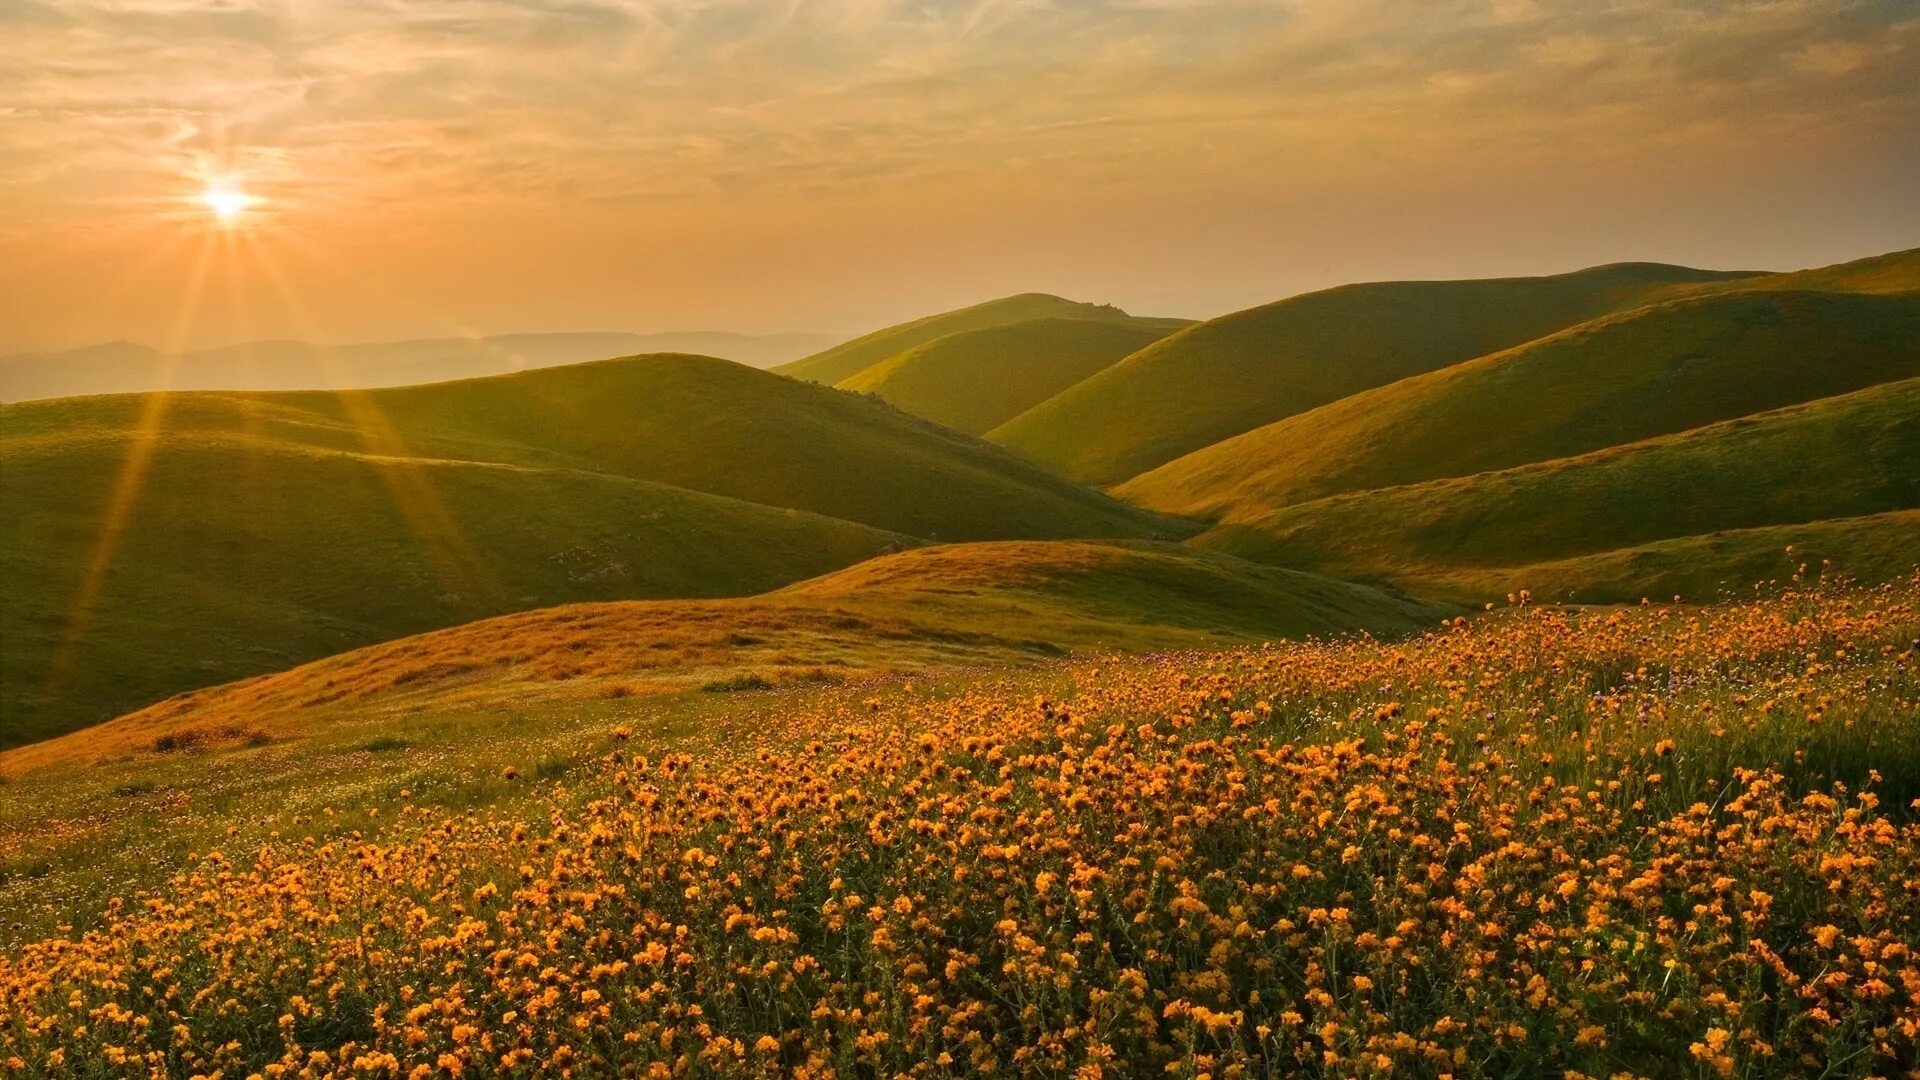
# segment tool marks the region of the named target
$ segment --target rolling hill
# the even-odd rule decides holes
[[[325,723],[427,709],[549,705],[559,701],[698,687],[747,687],[888,671],[1025,661],[1073,652],[1194,647],[1360,631],[1397,636],[1433,624],[1448,610],[1364,587],[1169,544],[1055,541],[945,545],[896,553],[760,596],[729,600],[671,600],[576,604],[508,615],[363,648],[286,671],[182,695],[96,727],[0,755],[0,770],[13,774],[55,763],[149,753],[157,746],[212,746],[224,741],[296,738]]]
[[[1207,548],[1354,579],[1388,581],[1416,593],[1465,601],[1485,597],[1473,581],[1511,580],[1515,569],[1556,562],[1555,588],[1594,599],[1628,600],[1646,594],[1639,586],[1607,594],[1576,578],[1571,560],[1730,531],[1801,525],[1920,509],[1920,379],[1906,379],[1831,398],[1569,458],[1469,476],[1340,495],[1283,508],[1247,522],[1221,525],[1193,541]],[[1871,565],[1920,564],[1920,534],[1880,526],[1905,519],[1880,519],[1869,534],[1892,550],[1863,553]],[[1711,561],[1716,544],[1705,541],[1669,550]],[[1697,577],[1719,572],[1708,564],[1693,569]]]
[[[1730,280],[1744,275],[1653,264],[1617,264],[1554,277],[1358,284],[1312,293],[1196,324],[1147,347],[989,432],[986,437],[1078,480],[1105,485],[1118,483],[1202,447],[1358,392],[1514,346],[1593,318],[1662,298],[1676,285]]]
[[[1920,375],[1920,297],[1764,290],[1706,296],[1657,304],[1592,321],[1514,348],[1356,394],[1196,451],[1125,483],[1116,491],[1137,502],[1163,511],[1229,520],[1249,520],[1278,507],[1343,492],[1382,488],[1566,457]]]
[[[741,335],[716,331],[654,334],[608,333],[511,334],[488,337],[419,339],[398,342],[327,345],[296,341],[262,341],[175,354],[125,341],[67,350],[0,357],[0,401],[159,390],[271,390],[371,388],[467,378],[644,353],[681,352],[714,356],[762,368],[783,363],[834,343],[835,337],[813,334]]]
[[[986,445],[870,400],[709,358],[657,355],[447,384],[352,393],[122,395],[23,403],[0,409],[0,696],[7,745],[58,733],[179,692],[435,626],[573,600],[751,594],[925,539],[1165,535],[1169,525]]]
[[[884,328],[773,369],[796,379],[834,385],[894,356],[947,335],[1037,319],[1061,318],[1113,322],[1171,330],[1187,325],[1190,320],[1145,318],[1128,315],[1117,307],[1073,301],[1047,294],[1029,293],[1010,296]]]
[[[842,389],[874,394],[903,410],[969,434],[980,435],[1173,331],[1163,320],[1107,321],[1073,318],[1043,318],[951,334],[910,349],[855,373],[837,384]]]

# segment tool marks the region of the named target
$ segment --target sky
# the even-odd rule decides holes
[[[1920,245],[1920,0],[516,0],[0,0],[0,353],[130,339],[166,348],[280,337],[333,342],[545,330],[858,331],[999,295],[1042,290],[1149,314],[1204,317],[1347,281],[1547,273],[1625,259],[1787,270]],[[227,227],[198,198],[212,184],[245,191],[249,206]]]

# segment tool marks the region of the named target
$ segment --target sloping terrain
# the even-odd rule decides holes
[[[714,332],[646,334],[616,333],[509,334],[489,337],[423,339],[395,342],[325,345],[296,341],[262,341],[174,354],[127,341],[69,350],[0,356],[0,401],[159,390],[268,390],[369,388],[476,377],[643,353],[680,352],[714,356],[758,367],[775,366],[834,343],[832,337],[813,334],[748,335]]]
[[[358,393],[126,395],[23,403],[0,410],[0,624],[6,635],[0,693],[6,746],[97,721],[165,695],[423,629],[571,600],[751,594],[925,539],[1156,535],[1170,526],[986,445],[866,399],[712,359],[664,355],[455,383]]]
[[[1602,315],[1661,299],[1674,285],[1732,279],[1740,275],[1653,264],[1619,264],[1551,277],[1468,281],[1394,282],[1353,285],[1312,293],[1200,323],[1163,339],[991,431],[986,437],[1084,482],[1113,485],[1207,445],[1365,390],[1507,348]]]
[[[1079,302],[1047,294],[1029,293],[1010,296],[884,328],[774,369],[793,378],[833,385],[894,356],[947,335],[1037,319],[1062,318],[1151,325],[1170,330],[1189,324],[1189,320],[1134,317],[1114,306]]]
[[[1802,405],[1565,459],[1463,477],[1334,496],[1276,510],[1242,524],[1224,524],[1194,540],[1201,546],[1345,577],[1391,581],[1416,593],[1443,579],[1460,579],[1471,571],[1505,570],[1734,530],[1803,524],[1920,508],[1920,379],[1908,379]],[[1903,536],[1894,529],[1894,550],[1874,556],[1881,564],[1920,563],[1920,534]],[[1562,567],[1555,586],[1567,591],[1581,587]],[[1635,599],[1645,592],[1632,588],[1606,599]],[[1685,549],[1706,557],[1714,552],[1706,545]]]
[[[838,388],[877,395],[903,410],[969,434],[980,435],[1173,331],[1160,320],[1110,322],[1087,319],[1045,318],[951,334],[890,357],[839,382]]]
[[[50,764],[244,740],[298,737],[347,710],[358,719],[384,712],[537,704],[712,685],[746,687],[931,667],[1017,662],[1072,652],[1205,646],[1360,631],[1397,636],[1435,623],[1447,609],[1364,587],[1167,544],[1054,541],[945,545],[892,554],[761,596],[731,600],[668,600],[569,605],[509,615],[363,648],[275,674],[186,694],[95,727],[0,755],[0,771],[17,772]]]
[[[1333,494],[1471,474],[1560,458],[1920,375],[1920,298],[1788,291],[1715,295],[1658,304],[1586,323],[1515,348],[1366,391],[1196,451],[1126,483],[1117,492],[1155,510],[1229,520],[1248,520],[1276,508]]]

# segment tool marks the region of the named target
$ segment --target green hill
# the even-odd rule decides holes
[[[1784,291],[1737,293],[1666,302],[1589,322],[1521,346],[1363,392],[1196,451],[1130,481],[1118,493],[1162,511],[1244,521],[1278,507],[1333,494],[1471,474],[1564,457],[1920,375],[1920,298]]]
[[[1243,524],[1225,524],[1194,540],[1199,546],[1343,577],[1390,581],[1413,592],[1469,599],[1456,590],[1432,587],[1478,575],[1735,530],[1796,525],[1920,508],[1920,379],[1907,379],[1837,397],[1579,456],[1467,477],[1340,495],[1283,508]],[[1878,562],[1920,562],[1920,533],[1907,533]],[[1581,585],[1563,572],[1556,587],[1571,592]],[[1605,599],[1634,599],[1644,592],[1632,587]]]
[[[59,762],[152,753],[156,745],[205,745],[238,738],[294,739],[329,725],[395,714],[492,707],[539,708],[573,700],[710,686],[745,687],[880,672],[1028,661],[1074,652],[1195,647],[1354,631],[1401,635],[1435,623],[1447,609],[1359,586],[1166,543],[1047,541],[942,545],[883,557],[761,596],[730,600],[663,600],[569,605],[508,615],[371,646],[284,671],[177,697],[110,722],[0,755],[0,768],[11,774]]]
[[[1075,318],[1043,318],[947,335],[884,360],[837,383],[841,389],[875,394],[906,411],[968,434],[979,435],[1174,331],[1161,320],[1112,322]]]
[[[1704,292],[1770,290],[1801,290],[1849,292],[1888,295],[1920,293],[1920,247],[1805,270],[1752,276],[1730,281],[1687,287],[1676,292]]]
[[[1200,323],[1153,344],[988,433],[988,438],[1084,482],[1113,485],[1204,446],[1358,392],[1516,345],[1584,321],[1658,299],[1676,284],[1725,280],[1737,275],[1652,264],[1619,264],[1554,277],[1358,284],[1312,293]]]
[[[0,693],[4,746],[87,724],[174,693],[435,626],[572,600],[751,594],[925,539],[1154,535],[1163,523],[982,443],[905,415],[882,403],[707,358],[661,355],[462,382],[368,392],[139,395],[65,399],[0,407]]]
[[[773,369],[792,378],[832,385],[915,347],[952,334],[1038,319],[1062,318],[1150,325],[1170,330],[1189,324],[1188,320],[1139,318],[1112,306],[1078,302],[1047,294],[1027,293],[998,299],[885,328]]]

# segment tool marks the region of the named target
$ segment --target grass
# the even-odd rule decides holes
[[[18,935],[0,963],[0,1058],[24,1076],[119,1076],[131,1065],[181,1073],[428,1071],[735,1074],[1430,1075],[1889,1076],[1914,1060],[1920,877],[1920,735],[1908,721],[1919,695],[1920,581],[1875,590],[1787,595],[1712,608],[1511,609],[1399,642],[1342,641],[1081,662],[995,676],[747,695],[687,695],[530,715],[419,719],[405,766],[372,772],[350,752],[315,758],[317,742],[234,752],[166,773],[130,814],[108,820],[47,776],[0,788],[0,815],[40,798],[47,832],[6,836],[38,884],[0,883],[0,915]],[[166,858],[144,865],[110,857],[84,877],[71,852],[151,839]]]
[[[1627,264],[1550,277],[1471,281],[1374,283],[1335,288],[1220,317],[1182,330],[1109,367],[988,433],[988,438],[1077,479],[1102,485],[1118,483],[1202,447],[1362,391],[1511,347],[1601,315],[1642,305],[1679,283],[1721,280],[1731,275],[1649,264]]]
[[[1802,405],[1566,459],[1470,476],[1336,496],[1285,508],[1243,524],[1222,525],[1194,541],[1202,546],[1346,577],[1391,581],[1416,592],[1432,583],[1513,580],[1522,568],[1551,562],[1551,588],[1589,596],[1609,578],[1624,592],[1601,592],[1609,600],[1646,596],[1646,586],[1618,576],[1620,555],[1585,566],[1597,576],[1583,582],[1576,559],[1687,538],[1703,538],[1697,543],[1664,549],[1663,555],[1698,560],[1693,581],[1724,572],[1710,534],[1878,515],[1920,507],[1920,379],[1908,379]],[[1920,534],[1899,527],[1904,518],[1884,518],[1857,534],[1882,548],[1865,554],[1862,569],[1910,566],[1920,561]]]
[[[1154,326],[1170,330],[1187,324],[1187,320],[1135,317],[1113,306],[1078,302],[1047,294],[1029,293],[1010,296],[884,328],[774,369],[793,378],[831,385],[902,353],[948,335],[1038,319],[1064,318]]]
[[[1101,321],[1081,318],[1042,318],[950,334],[889,357],[838,382],[839,388],[877,395],[903,410],[965,433],[980,435],[1177,329],[1162,320]]]
[[[1196,451],[1127,482],[1117,493],[1161,511],[1236,521],[1329,495],[1455,477],[1567,457],[1920,375],[1920,294],[1902,297],[1786,291],[1723,294],[1662,303],[1603,318],[1497,353],[1366,391]]]
[[[623,698],[693,689],[734,690],[869,677],[893,671],[1032,662],[1069,653],[1199,646],[1361,630],[1391,636],[1432,624],[1446,609],[1339,582],[1160,543],[1004,542],[940,546],[876,559],[763,596],[727,601],[654,601],[564,606],[492,619],[364,648],[278,673],[187,694],[93,727],[0,754],[0,773],[11,774],[60,764],[149,758],[163,740],[204,748],[265,733],[276,740],[303,738],[343,722],[463,709],[543,707],[551,702]]]
[[[0,406],[0,632],[1,747],[74,729],[178,692],[485,615],[589,599],[752,594],[926,539],[1156,535],[1171,526],[977,441],[857,397],[712,359],[661,355],[454,383],[356,393],[124,395]]]

